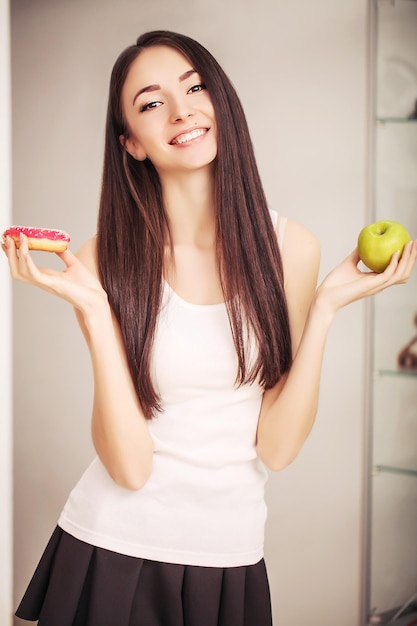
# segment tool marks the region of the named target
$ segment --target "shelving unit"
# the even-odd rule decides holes
[[[385,292],[374,299],[371,306],[370,411],[371,434],[369,471],[368,560],[368,608],[366,624],[390,624],[407,610],[417,599],[417,370],[397,368],[399,354],[417,332],[413,322],[417,309],[417,278],[415,274],[408,284]],[[403,223],[413,236],[417,234],[417,0],[372,0],[374,23],[374,61],[375,101],[373,123],[372,185],[373,189],[373,221],[391,219]]]

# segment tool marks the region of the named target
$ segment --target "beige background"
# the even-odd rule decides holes
[[[212,51],[234,81],[245,107],[269,201],[280,212],[305,223],[320,238],[323,248],[322,275],[355,247],[357,234],[370,215],[367,203],[367,135],[368,131],[367,50],[367,0],[294,0],[209,0],[70,0],[12,0],[13,135],[13,222],[63,228],[71,233],[74,250],[94,232],[100,181],[104,120],[109,72],[117,54],[145,30],[165,27],[195,36]],[[269,509],[266,548],[276,623],[285,626],[352,626],[361,624],[364,500],[366,353],[364,303],[357,304],[339,313],[331,331],[325,356],[320,406],[315,428],[296,462],[280,474],[271,476],[267,493]],[[70,306],[23,284],[14,286],[15,564],[15,601],[23,592],[69,491],[93,455],[89,437],[89,419],[92,391],[89,358]],[[39,255],[39,263],[53,262]]]

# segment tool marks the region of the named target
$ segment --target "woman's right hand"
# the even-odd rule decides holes
[[[49,268],[38,267],[34,262],[29,252],[27,237],[21,233],[19,250],[17,250],[13,239],[7,236],[2,248],[7,257],[12,278],[16,280],[36,286],[69,302],[82,314],[86,313],[99,302],[107,302],[107,296],[96,276],[88,270],[74,254],[68,249],[61,253],[57,253],[66,266],[62,271]]]

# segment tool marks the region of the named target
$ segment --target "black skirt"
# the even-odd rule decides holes
[[[264,561],[250,566],[226,568],[187,566],[159,562],[127,556],[92,546],[73,537],[57,526],[48,544],[16,613],[22,619],[33,621],[39,620],[38,626],[272,626],[269,586]]]

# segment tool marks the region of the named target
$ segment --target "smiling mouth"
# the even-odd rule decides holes
[[[181,134],[176,137],[171,141],[171,145],[180,145],[191,141],[204,135],[209,129],[197,129],[192,131]]]

